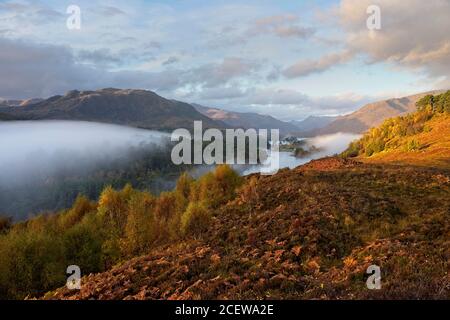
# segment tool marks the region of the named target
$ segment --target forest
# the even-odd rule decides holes
[[[176,166],[170,161],[171,143],[159,145],[151,143],[143,143],[137,147],[131,146],[120,151],[121,157],[104,158],[96,162],[88,160],[82,155],[72,154],[64,164],[57,168],[53,166],[47,170],[43,168],[30,173],[26,178],[26,183],[0,184],[0,216],[9,216],[17,221],[26,219],[42,212],[51,212],[70,207],[80,193],[90,199],[97,199],[104,187],[110,185],[115,188],[122,188],[128,183],[139,189],[147,189],[155,193],[172,189],[175,185],[177,177],[188,168],[184,165]]]
[[[29,220],[13,224],[9,218],[0,218],[0,299],[19,299],[38,296],[65,284],[67,276],[65,272],[68,265],[78,265],[84,275],[105,270],[122,261],[147,252],[154,246],[161,245],[188,236],[194,237],[206,228],[216,209],[234,197],[236,189],[242,184],[242,178],[227,165],[222,165],[196,180],[187,174],[180,175],[174,190],[156,196],[150,192],[136,190],[129,184],[118,191],[109,185],[102,191],[98,201],[94,202],[82,195],[78,196],[72,207],[55,213],[43,214]]]

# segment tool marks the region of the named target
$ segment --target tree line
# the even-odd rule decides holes
[[[186,237],[196,237],[207,228],[216,209],[235,197],[236,190],[242,183],[243,179],[227,165],[220,165],[215,170],[204,175],[196,180],[186,173],[180,176],[173,191],[163,192],[157,196],[148,191],[139,191],[129,184],[118,190],[108,185],[101,193],[98,201],[91,201],[85,196],[79,195],[71,208],[54,213],[40,215],[32,219],[14,224],[7,218],[0,219],[0,299],[19,299],[38,296],[58,287],[65,285],[67,265],[78,265],[84,275],[95,272],[101,272],[126,259],[149,252],[153,247]]]

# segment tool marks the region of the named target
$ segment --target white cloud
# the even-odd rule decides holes
[[[418,0],[379,0],[375,1],[369,0],[342,0],[337,12],[341,19],[341,23],[347,34],[347,46],[350,50],[368,55],[368,63],[386,62],[412,69],[423,69],[432,77],[446,76],[450,75],[450,21],[449,17],[450,11],[450,0],[436,0],[429,2]],[[375,3],[381,8],[381,30],[371,31],[366,28],[366,7]]]
[[[306,76],[310,74],[322,72],[327,70],[332,67],[349,61],[353,56],[352,52],[346,51],[342,51],[344,52],[335,53],[323,56],[317,60],[301,60],[285,69],[283,72],[283,75],[289,78],[293,78],[297,77]]]
[[[300,19],[297,15],[289,14],[282,14],[278,15],[267,16],[262,18],[256,19],[246,32],[246,36],[258,36],[262,35],[273,34],[277,36],[285,38],[289,37],[306,38],[310,36],[314,33],[314,29],[309,27],[305,27],[299,24]]]

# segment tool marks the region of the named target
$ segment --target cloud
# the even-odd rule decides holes
[[[288,78],[293,78],[305,76],[315,73],[323,72],[335,66],[349,61],[353,56],[352,52],[347,51],[343,51],[339,53],[335,53],[323,56],[317,60],[301,60],[294,64],[290,66],[283,71],[283,75]]]
[[[298,25],[299,17],[295,15],[289,14],[283,14],[281,15],[277,15],[269,16],[255,20],[252,26],[247,30],[246,34],[249,36],[253,36],[266,35],[269,33],[283,38],[290,37],[305,38],[310,36],[314,33],[314,29]]]
[[[257,13],[254,9],[255,13],[248,13],[248,17],[235,21],[231,24],[215,25],[216,21],[211,21],[211,28],[213,31],[213,37],[207,41],[207,46],[212,49],[225,48],[235,46],[244,46],[249,44],[253,41],[258,42],[259,39],[265,39],[272,42],[278,39],[285,40],[288,38],[297,39],[309,39],[317,31],[313,28],[302,24],[299,16],[291,14],[268,15],[267,13]]]
[[[83,60],[68,47],[45,45],[0,38],[0,47],[4,48],[0,53],[0,97],[13,98],[47,97],[56,94],[60,94],[73,89],[88,90],[106,87],[137,88],[152,90],[169,98],[178,98],[207,105],[227,108],[236,111],[250,111],[269,114],[282,119],[299,119],[308,114],[333,114],[350,111],[360,106],[363,99],[348,96],[344,97],[312,98],[301,91],[279,88],[247,86],[247,81],[252,74],[256,76],[262,65],[253,61],[235,57],[229,57],[219,61],[185,69],[173,68],[153,72],[132,70],[111,72],[100,63],[86,64],[86,60],[115,60],[108,50],[102,51],[84,52]]]
[[[248,91],[247,100],[249,104],[268,105],[294,105],[301,104],[308,100],[308,97],[304,94],[298,91],[294,90],[273,88],[266,88],[262,89],[253,89]]]
[[[62,19],[64,16],[64,14],[45,5],[41,3],[31,3],[23,2],[25,3],[13,2],[5,2],[0,4],[0,13],[3,12],[7,13],[8,20],[18,22],[24,24],[24,22],[33,24],[39,23],[41,24],[48,23],[56,19]]]
[[[110,6],[100,6],[94,10],[102,16],[108,17],[124,15],[126,15],[126,13],[122,10],[116,7]]]
[[[365,54],[368,58],[368,63],[386,62],[406,68],[426,71],[429,76],[436,77],[448,77],[450,73],[450,21],[449,17],[450,9],[450,0],[436,0],[429,3],[419,0],[379,0],[375,2],[381,9],[381,30],[369,31],[366,26],[367,15],[366,10],[369,5],[374,4],[372,0],[342,0],[337,10],[341,25],[347,34],[347,48],[352,51]]]
[[[210,90],[206,90],[189,97],[189,100],[207,106],[223,108],[229,110],[239,112],[253,112],[270,115],[282,120],[302,119],[308,115],[333,115],[349,113],[357,109],[370,102],[378,100],[378,97],[370,97],[353,93],[347,93],[318,97],[311,97],[304,93],[297,90],[287,89],[272,87],[267,88],[255,87],[244,90],[237,87],[223,87]]]
[[[74,61],[74,57],[70,49],[60,46],[31,45],[25,42],[9,40],[0,38],[0,71],[0,96],[9,97],[19,97],[23,98],[47,96],[59,91],[64,91],[73,85],[82,83],[94,75],[91,70],[80,65],[75,65]]]
[[[188,79],[194,83],[203,85],[206,87],[213,87],[218,85],[222,85],[230,81],[230,80],[245,76],[248,77],[261,66],[254,62],[239,58],[230,57],[228,58],[224,58],[222,62],[218,63],[210,63],[193,69],[188,72]]]
[[[22,12],[26,12],[29,8],[29,6],[28,5],[16,2],[3,2],[5,3],[0,3],[0,10],[6,10],[10,12],[20,13]]]
[[[448,83],[450,76],[450,37],[448,33],[450,29],[450,20],[448,16],[450,9],[450,0],[435,0],[432,4],[419,0],[375,0],[341,0],[337,6],[328,11],[327,15],[337,17],[338,25],[344,33],[344,47],[341,51],[323,56],[315,60],[303,59],[283,70],[282,74],[288,78],[302,77],[315,73],[323,72],[335,66],[343,64],[349,61],[357,55],[361,55],[366,58],[366,64],[387,63],[395,67],[402,67],[409,70],[424,71],[429,77],[434,78],[445,77],[440,83]],[[381,30],[369,30],[366,24],[368,17],[367,8],[374,4],[379,6],[381,10]]]
[[[164,65],[169,65],[177,63],[179,60],[180,59],[174,56],[171,56],[162,63]]]
[[[230,57],[215,63],[210,63],[187,69],[169,69],[158,71],[140,71],[136,70],[110,71],[107,67],[108,63],[115,63],[122,57],[114,55],[108,50],[82,51],[76,55],[70,47],[61,46],[34,44],[29,42],[0,38],[0,71],[0,96],[6,98],[19,98],[46,97],[56,94],[60,94],[73,89],[93,89],[106,87],[139,88],[159,91],[167,93],[187,86],[213,88],[248,75],[258,68],[258,64],[243,59]]]
[[[246,94],[245,90],[235,86],[230,86],[228,87],[227,87],[206,88],[202,90],[201,91],[198,97],[199,99],[206,100],[216,100],[233,99],[245,96]]]
[[[117,54],[113,54],[109,49],[99,49],[95,50],[80,50],[78,53],[77,58],[82,61],[96,65],[104,65],[117,64],[121,62],[123,58],[122,56]]]

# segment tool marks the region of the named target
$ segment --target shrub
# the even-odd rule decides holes
[[[406,147],[406,151],[416,151],[421,149],[421,145],[420,144],[417,140],[413,139],[409,141]]]
[[[190,234],[197,235],[206,230],[210,220],[210,216],[207,209],[202,205],[195,202],[191,202],[183,214],[181,218],[181,230],[182,234]]]
[[[162,192],[159,197],[156,201],[155,206],[155,216],[158,221],[163,222],[167,222],[176,212],[176,196],[174,192]]]
[[[157,237],[157,233],[153,211],[155,199],[151,194],[144,192],[134,195],[130,200],[128,206],[128,213],[124,236],[121,247],[124,256],[131,256],[141,254],[148,250]]]
[[[89,223],[82,223],[74,226],[65,233],[62,238],[62,245],[64,252],[66,263],[68,265],[78,265],[84,273],[98,272],[101,268],[101,250],[102,240],[96,227],[96,226]]]
[[[80,222],[85,215],[90,212],[95,211],[97,207],[95,203],[90,201],[88,198],[80,194],[76,199],[71,209],[61,215],[58,220],[59,224],[61,228],[67,228],[72,226]]]
[[[214,172],[211,172],[201,177],[197,182],[197,186],[193,192],[192,200],[201,202],[208,208],[214,209],[234,198],[236,194],[236,188],[242,184],[242,179],[229,165],[219,165]]]
[[[100,214],[103,218],[106,226],[109,230],[111,232],[117,236],[121,236],[124,230],[127,218],[126,216],[127,212],[128,205],[128,201],[134,192],[131,185],[127,185],[120,191],[116,191],[110,186],[106,187],[101,194],[99,200],[98,210]]]
[[[12,219],[9,217],[1,217],[0,215],[0,234],[5,233],[11,228],[12,223]]]
[[[351,157],[355,157],[359,155],[360,155],[361,149],[361,144],[359,140],[358,140],[350,143],[349,148],[348,146],[347,150],[342,153],[342,157],[346,158]]]
[[[239,193],[241,201],[246,204],[250,205],[250,207],[252,207],[259,202],[259,198],[257,190],[258,178],[254,176],[253,176],[243,186],[239,189]]]

